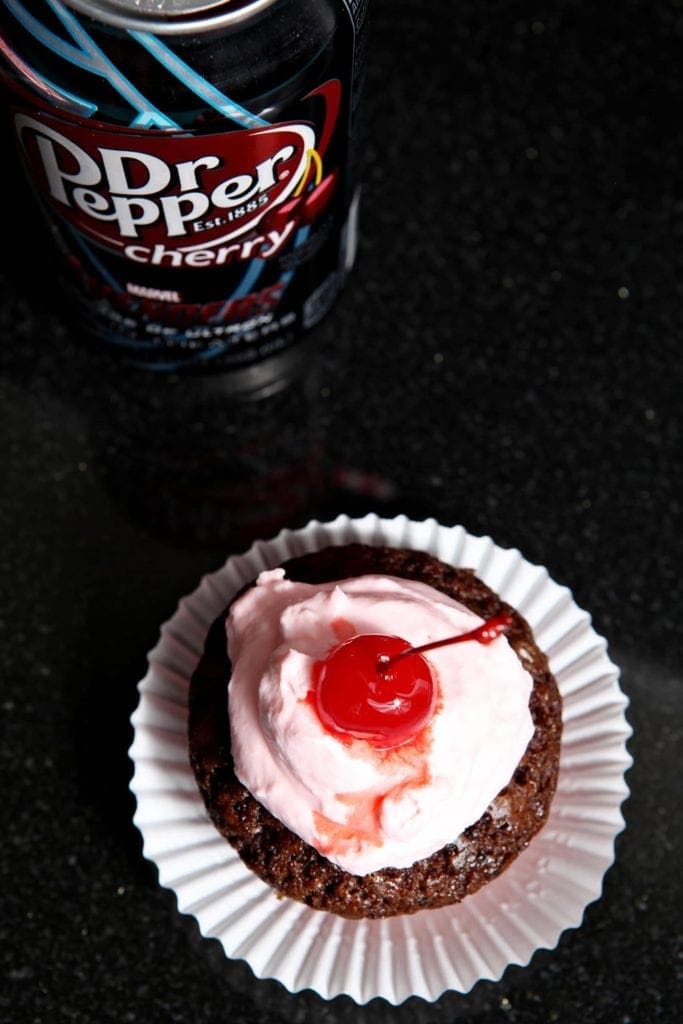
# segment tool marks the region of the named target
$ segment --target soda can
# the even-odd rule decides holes
[[[358,116],[367,0],[1,0],[0,65],[13,135],[26,173],[62,255],[62,271],[75,321],[85,332],[131,362],[159,372],[243,370],[263,365],[292,347],[332,307],[354,259],[357,215]]]

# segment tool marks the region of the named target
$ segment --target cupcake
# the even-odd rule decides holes
[[[624,824],[620,806],[629,792],[623,776],[630,763],[625,698],[605,644],[567,588],[554,581],[544,567],[527,562],[518,550],[501,548],[490,538],[471,535],[463,527],[371,515],[309,524],[257,543],[202,579],[162,626],[139,689],[139,702],[132,716],[131,785],[144,856],[156,867],[160,884],[174,893],[179,911],[195,918],[202,935],[217,940],[227,957],[244,960],[257,978],[275,979],[291,992],[311,989],[326,999],[345,994],[361,1005],[379,996],[394,1005],[414,996],[434,1001],[447,989],[465,993],[481,979],[499,979],[509,964],[526,964],[537,949],[553,949],[565,929],[580,927],[587,905],[601,896],[604,874],[614,861],[614,841]],[[224,818],[246,858],[271,862],[268,871],[283,877],[288,856],[302,892],[321,895],[320,872],[327,872],[335,900],[345,896],[344,885],[367,884],[372,875],[339,867],[336,849],[323,854],[269,809],[245,782],[236,779],[228,716],[229,652],[225,613],[266,571],[286,580],[293,564],[301,568],[298,584],[324,591],[329,582],[378,576],[425,587],[439,599],[454,593],[456,603],[483,621],[513,606],[533,630],[535,642],[516,615],[508,633],[479,652],[490,656],[497,645],[523,664],[532,681],[522,709],[531,715],[530,739],[491,799],[460,832],[453,818],[440,847],[446,871],[460,871],[463,900],[417,912],[354,918],[316,911],[298,899],[281,898],[276,876],[266,884],[215,826],[205,804],[213,805],[216,822]],[[494,878],[485,850],[508,839],[503,816],[524,818],[522,807],[532,808],[538,833],[517,857],[511,841],[499,859],[500,873]],[[386,885],[377,906],[411,908],[422,901],[401,895],[388,901],[389,879],[418,878],[435,852],[410,864],[383,868]],[[560,768],[554,795],[558,710],[544,655],[563,699]],[[435,671],[436,694],[421,727],[428,740],[430,713],[441,714],[442,662]],[[385,755],[365,749],[373,757],[395,760],[402,749],[420,755],[419,737]],[[403,623],[393,622],[378,631],[402,635]],[[456,651],[480,649],[476,642],[454,645]],[[344,792],[353,791],[350,777],[340,776]],[[188,719],[195,766],[189,764]],[[548,820],[540,827],[550,801]]]
[[[190,762],[210,819],[248,867],[278,894],[345,918],[385,918],[458,903],[503,873],[545,824],[557,784],[563,709],[556,681],[524,617],[468,568],[457,568],[425,551],[363,543],[341,543],[288,558],[249,581],[214,620],[190,684],[188,714]]]

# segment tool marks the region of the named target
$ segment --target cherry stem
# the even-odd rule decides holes
[[[512,617],[505,612],[490,618],[477,628],[462,634],[430,642],[417,647],[410,647],[390,657],[381,655],[378,661],[378,670],[382,675],[399,660],[413,655],[422,653],[445,646],[463,642],[474,641],[483,644],[488,644],[498,637],[508,632],[512,624]]]

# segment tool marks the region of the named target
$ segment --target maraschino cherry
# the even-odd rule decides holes
[[[313,700],[323,725],[330,731],[343,736],[365,740],[378,749],[393,749],[413,740],[431,719],[436,703],[436,689],[431,671],[422,653],[443,646],[469,641],[487,644],[510,629],[511,620],[507,614],[501,614],[490,619],[475,629],[459,635],[435,641],[413,648],[406,641],[394,636],[367,634],[355,636],[336,647],[318,667]]]
[[[336,647],[320,666],[316,690],[317,710],[323,725],[332,732],[368,741],[378,749],[388,749],[403,745],[417,735],[431,717],[435,700],[434,680],[426,662],[419,654],[404,659],[394,666],[390,661],[393,656],[410,650],[409,643],[397,637],[380,635],[358,635]]]

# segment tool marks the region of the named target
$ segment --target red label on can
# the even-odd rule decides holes
[[[287,212],[319,169],[314,128],[306,123],[282,123],[268,127],[221,134],[185,135],[180,133],[115,131],[109,126],[68,124],[68,135],[61,121],[41,112],[37,117],[18,111],[14,118],[16,131],[32,176],[45,200],[73,227],[93,241],[135,262],[157,264],[172,259],[174,266],[211,267],[255,257],[267,259],[282,251],[296,225]]]

